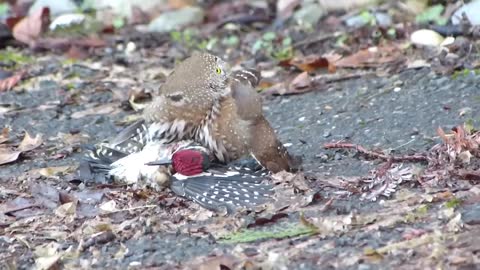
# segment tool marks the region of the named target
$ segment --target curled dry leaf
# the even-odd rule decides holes
[[[308,91],[312,84],[312,80],[308,73],[309,72],[302,72],[302,73],[296,76],[292,81],[289,88],[292,90],[287,93],[301,93],[307,91]]]
[[[116,202],[113,200],[109,200],[109,201],[102,203],[99,207],[102,211],[107,213],[112,212],[118,211],[118,209],[116,207]]]
[[[281,82],[274,85],[262,91],[262,94],[267,95],[286,95],[299,94],[307,92],[312,90],[313,81],[310,75],[306,71],[299,74],[288,83]]]
[[[60,217],[64,217],[68,216],[73,215],[76,213],[77,203],[75,202],[70,202],[63,204],[56,208],[55,210],[55,214]]]
[[[24,18],[15,25],[13,29],[12,33],[15,39],[31,46],[34,46],[37,40],[41,35],[48,27],[50,19],[50,12],[49,8],[43,8]]]
[[[75,170],[77,168],[74,166],[61,166],[57,167],[50,167],[39,169],[38,172],[41,175],[47,177],[51,177],[60,175],[64,175]]]
[[[30,151],[36,148],[42,144],[43,140],[42,141],[42,136],[39,134],[36,135],[35,138],[31,137],[29,133],[27,131],[24,138],[18,147],[18,151],[19,150],[22,152]]]
[[[232,269],[236,268],[234,266],[239,263],[237,259],[235,257],[228,255],[223,255],[219,256],[207,258],[198,266],[198,270],[219,269]]]
[[[19,156],[22,152],[30,151],[36,148],[41,145],[42,141],[40,134],[39,134],[33,139],[27,132],[24,138],[16,150],[4,147],[0,148],[0,165],[9,163],[17,160]],[[8,133],[9,133],[8,129],[4,128],[0,136],[0,144],[8,140]]]
[[[473,155],[467,150],[468,151],[464,151],[458,154],[458,159],[460,159],[463,163],[468,164],[469,164]]]
[[[35,248],[34,253],[36,257],[35,262],[36,269],[54,269],[60,259],[63,253],[59,251],[61,245],[55,242],[49,242],[51,243],[40,245],[36,247]]]
[[[289,61],[289,64],[295,66],[301,70],[307,72],[311,72],[319,68],[329,68],[329,72],[330,70],[330,64],[328,59],[320,56],[318,55],[308,55],[308,56],[301,58],[297,57]]]
[[[383,46],[381,47],[372,47],[367,49],[361,50],[351,55],[338,60],[335,64],[337,67],[356,68],[371,67],[375,67],[387,63],[392,62],[402,57],[401,51],[397,48],[393,46]]]
[[[297,76],[292,80],[291,85],[293,87],[298,89],[302,89],[310,86],[311,84],[311,79],[308,73],[309,72],[303,72]]]
[[[21,152],[22,151],[14,151],[6,149],[0,149],[0,165],[9,163],[14,161],[17,160]]]
[[[3,79],[0,80],[0,92],[10,90],[21,81],[25,74],[25,71],[20,71],[7,78]]]
[[[4,127],[6,128],[3,128],[0,134],[0,144],[1,144],[8,141],[9,139],[9,135],[10,129],[8,127]]]

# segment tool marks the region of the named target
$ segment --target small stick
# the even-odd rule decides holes
[[[395,156],[385,155],[385,154],[372,151],[368,150],[362,146],[357,144],[347,143],[328,143],[323,145],[325,149],[336,149],[334,148],[343,149],[354,149],[360,153],[374,158],[378,158],[384,160],[390,160],[393,162],[403,162],[401,161],[419,162],[428,161],[428,157],[424,155],[413,155]]]
[[[14,208],[3,210],[5,211],[0,212],[2,214],[8,214],[19,211],[24,210],[29,208],[38,207],[41,205],[39,204],[28,204],[30,205],[19,206]]]

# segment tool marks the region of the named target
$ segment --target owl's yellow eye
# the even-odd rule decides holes
[[[216,68],[216,72],[217,74],[221,74],[222,72],[223,71],[219,68]]]

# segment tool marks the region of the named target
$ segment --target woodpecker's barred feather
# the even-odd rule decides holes
[[[255,88],[259,84],[261,77],[261,73],[254,69],[242,69],[244,70],[235,71],[231,74],[230,78],[237,81],[238,82],[244,84],[249,84],[251,88]]]
[[[110,143],[112,145],[119,146],[129,142],[133,142],[137,144],[137,143],[143,146],[148,141],[148,137],[146,136],[148,128],[147,127],[144,120],[142,119],[141,119],[124,129],[119,133],[117,135]]]

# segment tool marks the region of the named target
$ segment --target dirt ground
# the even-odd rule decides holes
[[[6,267],[14,265],[20,269],[27,269],[35,262],[32,247],[54,238],[62,251],[79,246],[79,241],[89,241],[76,233],[89,227],[84,224],[94,221],[114,227],[122,225],[122,229],[115,229],[111,240],[94,244],[79,253],[75,259],[63,258],[64,265],[73,267],[124,268],[183,268],[207,259],[228,264],[251,260],[256,265],[302,269],[330,268],[363,269],[426,267],[440,266],[473,269],[478,262],[478,243],[472,240],[479,230],[480,211],[477,204],[459,206],[446,216],[450,208],[445,207],[447,201],[466,192],[465,188],[423,190],[413,183],[402,184],[393,199],[363,200],[358,195],[344,196],[333,185],[320,189],[320,200],[297,211],[264,215],[269,221],[257,226],[264,230],[299,223],[300,213],[307,219],[329,221],[324,233],[281,239],[260,240],[252,243],[232,244],[217,241],[213,230],[230,218],[215,215],[209,219],[182,217],[162,204],[151,208],[101,215],[78,214],[72,219],[61,217],[64,223],[54,227],[35,225],[32,232],[23,230],[29,223],[56,218],[53,210],[28,208],[14,213],[17,218],[26,216],[13,223],[3,222],[2,229],[5,234],[1,238],[2,259]],[[391,149],[395,154],[426,150],[439,140],[434,132],[438,126],[448,129],[471,118],[478,124],[480,80],[476,76],[456,78],[436,75],[427,69],[405,71],[395,76],[359,78],[332,84],[327,89],[315,90],[302,95],[270,97],[265,101],[265,112],[284,143],[290,143],[289,149],[292,153],[302,156],[305,175],[318,184],[333,181],[338,183],[342,177],[364,176],[380,163],[348,152],[322,149],[323,143],[347,140],[372,148]],[[58,104],[58,95],[68,95],[54,80],[41,80],[37,89],[21,92],[10,92],[2,94],[2,103],[15,104],[19,109],[6,115],[1,121],[0,126],[10,126],[16,136],[20,138],[23,128],[31,134],[42,134],[46,139],[40,149],[23,157],[20,161],[1,167],[2,198],[13,198],[17,193],[31,198],[33,184],[45,183],[59,190],[81,191],[73,176],[61,177],[34,176],[32,169],[76,165],[83,154],[76,150],[58,160],[53,154],[68,151],[58,145],[59,134],[87,134],[90,142],[107,138],[122,128],[113,124],[130,113],[122,110],[115,114],[111,113],[72,118],[75,112],[83,111],[89,102],[104,104],[114,102],[110,92],[95,92],[86,85],[79,91],[88,91],[87,102],[75,104]],[[248,215],[241,218],[242,227],[252,227],[258,217]],[[131,224],[123,224],[136,214],[140,214],[140,219]],[[457,214],[461,218],[451,231],[452,220]],[[167,216],[175,227],[160,224]],[[108,189],[113,193],[122,191],[124,187]],[[155,202],[155,196],[150,194],[146,201]],[[330,199],[335,199],[327,208],[322,206]],[[95,186],[88,186],[86,190],[100,190]],[[52,233],[60,225],[62,233]]]

